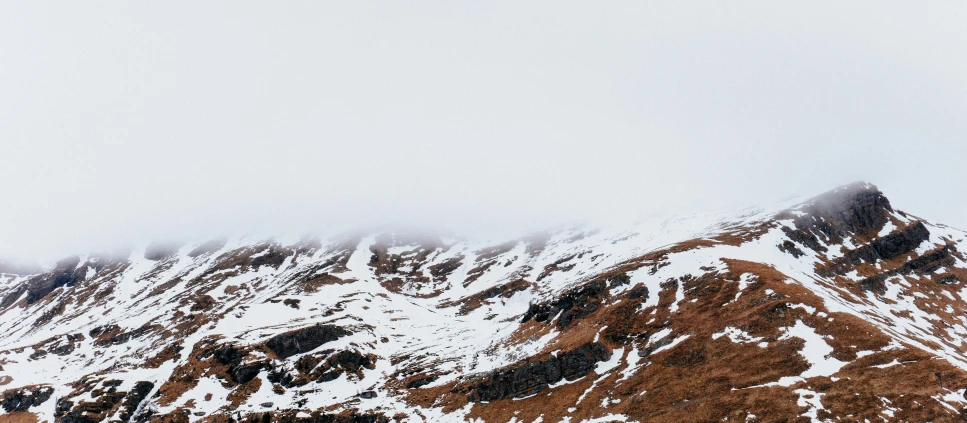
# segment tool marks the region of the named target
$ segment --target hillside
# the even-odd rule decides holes
[[[143,246],[125,257],[85,255],[66,258],[41,273],[0,273],[0,422],[92,423],[97,422],[480,422],[497,423],[742,421],[961,421],[967,385],[967,259],[959,250],[966,233],[896,209],[875,186],[857,182],[803,202],[735,212],[699,214],[617,228],[574,227],[513,240],[477,240],[397,232],[348,234],[332,238],[272,239],[232,238]]]

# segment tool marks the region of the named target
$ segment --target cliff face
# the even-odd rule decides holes
[[[182,245],[153,244],[122,258],[76,256],[41,274],[0,274],[0,421],[99,422],[380,422],[401,421],[570,422],[593,421],[954,421],[961,418],[967,384],[967,278],[965,258],[959,251],[965,233],[897,210],[875,186],[861,183],[843,187],[801,203],[736,215],[695,215],[619,228],[573,228],[516,240],[481,241],[427,237],[400,233],[361,234],[331,239],[222,239]]]

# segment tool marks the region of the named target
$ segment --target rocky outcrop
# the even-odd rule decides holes
[[[813,250],[822,252],[827,250],[824,244],[839,243],[850,234],[864,234],[880,228],[888,221],[887,213],[893,211],[888,199],[875,186],[864,183],[855,183],[823,194],[816,197],[798,211],[799,215],[794,215],[790,212],[776,216],[780,219],[792,218],[795,228],[783,227],[783,230],[790,239]],[[794,249],[788,252],[795,254]]]
[[[228,379],[237,384],[244,384],[255,378],[268,364],[262,361],[246,362],[242,362],[248,354],[248,351],[231,344],[227,344],[220,347],[211,352],[211,357],[215,359],[220,364],[228,366],[224,374],[227,375]],[[201,357],[206,356],[203,353]]]
[[[439,377],[431,375],[432,376],[419,376],[408,381],[405,386],[409,389],[414,389],[422,387],[436,381]]]
[[[29,280],[26,286],[26,290],[27,294],[26,299],[27,304],[31,304],[36,302],[45,297],[56,289],[62,287],[68,287],[72,286],[78,282],[84,280],[87,270],[86,266],[78,267],[81,258],[74,256],[63,260],[57,263],[56,267],[49,272],[34,277]],[[5,297],[4,304],[9,301]]]
[[[592,313],[600,307],[601,301],[607,294],[606,282],[602,280],[596,280],[565,292],[551,302],[531,304],[520,322],[525,323],[532,319],[539,322],[549,322],[560,314],[556,324],[560,327],[566,327],[575,319],[579,319]]]
[[[6,413],[28,411],[30,407],[38,406],[50,399],[54,391],[53,387],[47,386],[33,386],[31,387],[26,387],[4,391],[0,396],[0,406]]]
[[[274,336],[265,342],[265,346],[274,352],[281,360],[295,355],[311,351],[324,344],[338,339],[352,333],[344,328],[332,325],[316,325],[284,333]]]
[[[391,419],[381,414],[358,414],[354,412],[343,414],[331,414],[315,412],[307,416],[300,416],[295,413],[275,413],[268,412],[264,413],[254,413],[243,416],[239,423],[389,423]]]
[[[572,381],[583,377],[593,370],[597,362],[609,359],[609,352],[601,345],[597,343],[588,343],[570,351],[553,356],[541,361],[528,363],[495,371],[486,376],[484,380],[472,386],[469,390],[468,399],[473,402],[490,401],[509,398],[520,398],[538,393],[549,386],[562,380]]]
[[[333,350],[325,350],[315,353],[304,355],[297,360],[294,366],[294,373],[282,368],[271,370],[268,375],[269,381],[288,387],[304,386],[311,381],[320,382],[326,382],[334,380],[345,374],[352,375],[353,378],[359,379],[363,377],[363,369],[376,369],[377,356],[370,354],[363,354],[353,350],[342,350],[337,352]]]
[[[253,363],[250,363],[234,366],[228,370],[232,381],[239,384],[243,384],[248,382],[255,378],[260,373],[264,366],[264,364],[260,362]]]
[[[146,335],[154,329],[154,326],[147,324],[131,331],[122,332],[120,327],[112,324],[98,327],[91,330],[89,334],[94,340],[93,344],[97,347],[105,347],[115,345],[123,344],[133,339]]]
[[[462,304],[460,310],[460,315],[465,315],[482,306],[487,301],[498,297],[503,298],[509,298],[518,292],[524,291],[534,285],[523,279],[518,279],[513,281],[498,285],[472,295],[461,300]],[[448,306],[453,304],[445,304]]]
[[[879,260],[886,260],[914,251],[923,242],[929,239],[930,233],[922,222],[917,222],[901,230],[892,233],[887,236],[876,239],[858,248],[846,251],[843,256],[832,261],[828,268],[817,272],[824,276],[830,277],[834,274],[842,275],[848,273],[855,266],[864,262],[869,263],[874,263]]]
[[[154,387],[154,383],[146,381],[138,381],[134,386],[127,394],[118,413],[118,418],[123,422],[128,422],[133,417],[139,406],[144,400]]]
[[[955,245],[945,245],[945,246],[929,251],[916,258],[904,263],[900,266],[891,270],[863,279],[858,284],[859,289],[866,291],[871,291],[882,295],[886,293],[886,280],[894,276],[911,274],[926,275],[934,272],[944,266],[948,266],[953,265],[956,261],[952,254],[957,251]],[[948,276],[941,279],[938,283],[943,284],[955,283],[959,281],[956,276]]]
[[[101,387],[90,390],[90,396],[95,400],[76,402],[65,399],[58,402],[55,414],[57,418],[55,423],[91,423],[103,421],[114,414],[123,401],[127,397],[127,393],[117,389],[123,382],[119,380],[108,380],[101,383]]]
[[[268,266],[274,268],[278,268],[284,262],[286,258],[292,255],[293,251],[274,244],[268,248],[268,250],[261,253],[256,257],[252,259],[251,266],[257,270],[259,268],[263,266]]]

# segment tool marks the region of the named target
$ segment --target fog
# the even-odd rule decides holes
[[[371,225],[402,225],[475,234],[526,232],[573,221],[608,221],[696,209],[766,203],[794,195],[813,195],[859,179],[876,183],[899,209],[966,229],[965,201],[967,145],[967,2],[612,2],[246,2],[0,2],[0,257],[47,259],[150,239],[195,237],[244,232],[330,232]]]

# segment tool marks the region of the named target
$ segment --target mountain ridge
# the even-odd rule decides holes
[[[0,420],[47,421],[52,423],[123,422],[355,422],[432,421],[537,422],[678,421],[957,421],[967,403],[961,393],[967,385],[967,290],[967,263],[957,248],[965,233],[900,211],[873,185],[860,181],[799,203],[733,214],[703,214],[615,229],[573,227],[523,239],[488,244],[398,233],[367,233],[329,239],[273,240],[218,239],[184,245],[158,244],[142,247],[125,258],[71,256],[42,274],[0,274]]]

